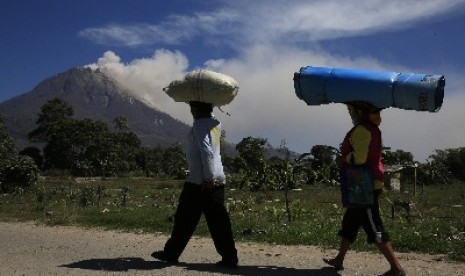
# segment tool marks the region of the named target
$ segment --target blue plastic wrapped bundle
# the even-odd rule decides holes
[[[295,92],[298,97],[309,105],[319,105],[333,103],[347,103],[361,101],[368,102],[379,108],[384,108],[393,107],[411,110],[435,112],[441,108],[443,100],[444,94],[445,79],[443,75],[434,75],[407,73],[386,72],[324,67],[313,67],[310,66],[302,68],[294,74],[294,84]]]

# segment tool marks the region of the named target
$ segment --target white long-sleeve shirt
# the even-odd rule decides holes
[[[203,118],[195,119],[188,138],[187,160],[189,169],[189,174],[186,181],[196,184],[201,184],[205,181],[215,181],[225,184],[225,177],[221,160],[220,150],[221,122],[214,117],[212,118]]]

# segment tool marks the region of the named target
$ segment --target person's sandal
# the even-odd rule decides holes
[[[178,263],[178,259],[169,256],[163,251],[156,251],[151,254],[151,255],[153,258],[172,264],[176,264]]]
[[[331,266],[337,271],[345,270],[344,269],[343,264],[338,262],[334,259],[328,259],[324,258],[323,261],[327,264]]]

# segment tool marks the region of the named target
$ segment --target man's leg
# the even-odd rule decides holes
[[[200,200],[201,186],[189,183],[185,183],[180,196],[179,202],[174,219],[174,224],[171,236],[166,243],[164,249],[164,253],[169,257],[177,260],[182,253],[195,230],[200,218],[202,210],[201,209]]]
[[[222,261],[226,266],[229,264],[233,266],[237,264],[238,260],[232,230],[232,228],[229,215],[224,205],[224,189],[219,189],[207,192],[205,199],[204,212],[206,220],[208,226],[217,251],[222,257]]]

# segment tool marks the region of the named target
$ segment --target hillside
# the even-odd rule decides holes
[[[59,97],[69,103],[74,109],[74,117],[80,119],[85,118],[98,119],[108,122],[111,126],[114,118],[124,115],[128,120],[130,129],[137,134],[141,141],[143,146],[166,146],[175,143],[185,144],[185,139],[189,126],[165,113],[154,108],[134,97],[132,93],[110,77],[99,71],[94,71],[88,68],[73,68],[67,71],[51,77],[41,82],[31,91],[0,103],[0,115],[4,118],[7,128],[16,141],[16,145],[19,150],[31,144],[26,137],[29,132],[36,128],[36,121],[42,105],[53,98]]]

